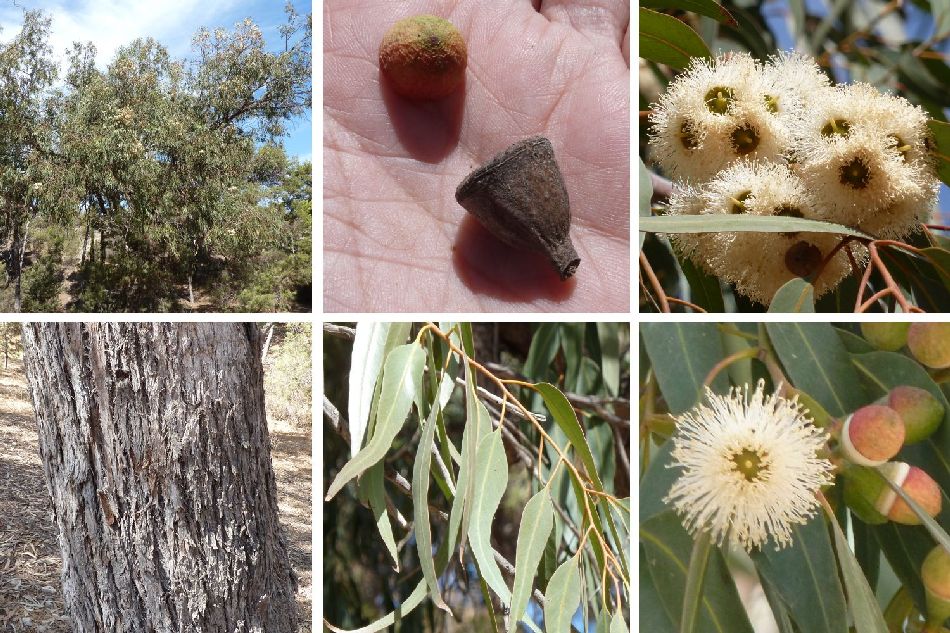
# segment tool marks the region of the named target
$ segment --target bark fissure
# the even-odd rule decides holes
[[[65,600],[77,632],[290,632],[296,630],[294,596],[296,585],[277,517],[276,483],[270,461],[270,443],[265,414],[258,328],[237,324],[80,324],[24,324],[24,345],[28,381],[36,412],[42,456],[64,561],[63,582]]]

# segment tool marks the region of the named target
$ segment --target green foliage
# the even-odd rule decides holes
[[[264,358],[265,372],[265,390],[267,394],[267,409],[270,417],[286,421],[297,427],[310,427],[312,414],[312,329],[310,323],[289,323],[285,324],[271,324],[266,328],[264,338],[271,336],[270,345]]]
[[[28,236],[30,221],[38,218],[85,232],[78,282],[66,289],[73,296],[69,306],[57,306],[50,296],[56,261],[28,262],[41,268],[29,274],[13,264],[6,269],[20,299],[21,274],[42,297],[29,305],[60,309],[125,311],[217,308],[227,310],[308,310],[311,280],[310,236],[312,195],[309,163],[299,164],[287,157],[280,143],[288,122],[311,107],[311,21],[288,5],[283,52],[267,52],[261,30],[248,18],[232,30],[200,31],[194,41],[194,60],[175,60],[160,42],[140,38],[121,48],[105,70],[95,67],[93,45],[73,45],[64,81],[54,87],[55,67],[48,44],[50,24],[40,13],[26,12],[22,31],[0,51],[0,86],[0,202],[7,215],[0,229],[0,242],[10,242],[8,253],[22,252],[28,239],[40,242],[42,235]]]
[[[748,556],[731,548],[714,546],[708,561],[695,631],[750,630],[746,610],[737,601],[736,580],[752,567],[780,631],[864,632],[886,632],[884,608],[891,603],[904,605],[892,630],[907,630],[926,610],[920,563],[937,543],[947,542],[950,514],[946,494],[950,481],[946,455],[950,454],[950,387],[946,373],[925,368],[905,350],[894,352],[877,351],[863,339],[858,324],[798,323],[736,324],[695,324],[651,324],[642,326],[640,445],[641,466],[640,495],[641,577],[641,628],[651,625],[676,631],[686,609],[682,596],[689,577],[693,540],[666,498],[680,471],[672,468],[672,435],[678,427],[674,419],[700,402],[697,378],[718,393],[764,379],[767,393],[783,384],[787,398],[795,394],[818,424],[832,434],[823,450],[840,471],[848,465],[837,438],[842,422],[853,410],[879,401],[897,386],[908,385],[927,390],[945,407],[945,418],[935,433],[922,442],[904,446],[894,459],[923,469],[943,490],[944,509],[934,518],[921,516],[924,525],[866,524],[860,517],[862,508],[842,492],[842,477],[820,491],[824,512],[793,528],[792,545],[778,551],[770,542]]]
[[[346,517],[348,531],[327,530],[324,543],[325,616],[331,630],[378,631],[395,624],[395,630],[436,631],[450,612],[466,622],[495,618],[494,629],[505,628],[501,613],[509,612],[507,630],[566,630],[579,607],[592,628],[602,620],[614,630],[625,630],[629,605],[629,507],[627,487],[625,421],[629,375],[629,331],[626,324],[544,324],[532,329],[520,324],[431,324],[409,328],[409,324],[359,323],[355,331],[329,326],[325,331],[325,477],[328,483],[324,516],[331,527]],[[526,373],[529,381],[501,382],[483,364],[493,359],[509,366],[502,375]],[[479,355],[492,328],[505,349]],[[368,511],[356,510],[350,480],[360,475],[357,497],[368,506]],[[484,394],[483,388],[496,391],[507,389],[503,415],[498,400]],[[543,611],[552,619],[543,629],[533,619]],[[396,473],[412,473],[408,486],[401,484]],[[539,444],[544,446],[541,464],[536,462]],[[542,607],[538,595],[551,597]],[[526,411],[542,414],[532,420]]]

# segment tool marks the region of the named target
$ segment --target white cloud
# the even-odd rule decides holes
[[[50,41],[55,57],[63,58],[74,42],[93,42],[97,50],[97,65],[105,67],[119,48],[139,37],[152,37],[166,45],[174,56],[188,55],[192,37],[199,26],[232,26],[227,23],[221,24],[221,15],[236,5],[240,4],[240,0],[46,0],[19,0],[18,5],[30,9],[39,8],[52,17],[52,32]],[[5,27],[2,35],[5,39],[11,37],[22,22],[19,8],[6,3],[0,13],[0,21]]]

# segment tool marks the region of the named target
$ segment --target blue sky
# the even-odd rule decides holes
[[[166,0],[156,1],[134,0],[0,0],[0,40],[8,38],[18,30],[22,22],[22,9],[42,9],[53,17],[51,44],[55,54],[62,57],[73,41],[93,41],[98,51],[97,64],[103,68],[120,46],[140,37],[150,36],[162,42],[176,58],[190,56],[192,37],[200,27],[231,27],[248,16],[261,27],[269,47],[279,48],[282,43],[278,28],[284,21],[284,0]],[[293,122],[285,145],[289,154],[308,160],[312,158],[311,129],[312,119],[309,115]],[[311,12],[311,2],[303,0],[291,0],[299,13],[304,14]]]

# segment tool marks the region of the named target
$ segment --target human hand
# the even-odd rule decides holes
[[[324,5],[324,310],[328,312],[607,311],[629,311],[629,0],[409,0],[403,1],[329,0]],[[496,240],[455,201],[455,188],[471,170],[520,139],[539,133],[550,138],[569,193],[573,218],[571,236],[582,261],[575,277],[563,283],[543,255],[518,251]],[[396,95],[378,71],[378,45],[396,19],[429,12],[452,21],[468,43],[466,85],[440,102],[411,102]]]

